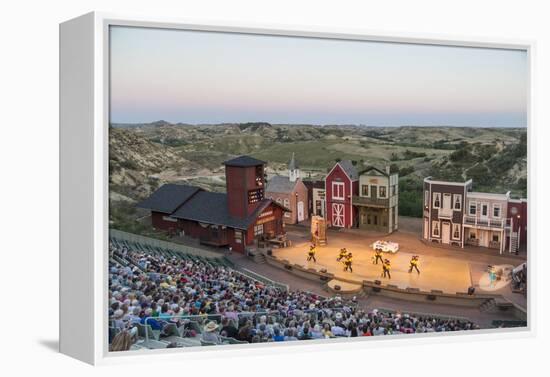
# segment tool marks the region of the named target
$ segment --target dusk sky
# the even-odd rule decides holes
[[[111,27],[111,123],[139,123],[160,120],[188,123],[212,123],[266,121],[271,123],[360,124],[379,126],[420,125],[525,127],[527,115],[527,54],[523,51],[452,47],[239,34],[122,27]]]

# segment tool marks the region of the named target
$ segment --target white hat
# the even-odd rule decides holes
[[[218,327],[218,326],[214,321],[210,321],[204,328],[204,331],[208,332],[212,332],[216,330]]]

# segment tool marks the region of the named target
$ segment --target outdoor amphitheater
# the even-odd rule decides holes
[[[464,289],[464,271],[458,271],[459,280],[441,289],[428,289],[434,282],[413,286],[378,280],[366,258],[356,266],[362,271],[350,278],[332,268],[333,250],[327,248],[320,257],[319,265],[308,265],[301,245],[267,253],[259,252],[246,255],[178,243],[167,242],[118,231],[111,229],[109,251],[109,347],[111,351],[139,350],[292,341],[374,336],[391,336],[462,331],[475,331],[526,325],[525,311],[519,305],[494,292],[469,293]]]

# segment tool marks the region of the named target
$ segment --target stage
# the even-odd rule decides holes
[[[463,254],[457,254],[457,257],[449,257],[448,253],[420,252],[429,248],[418,240],[410,239],[410,235],[404,234],[395,234],[388,236],[367,233],[363,234],[352,234],[344,232],[331,232],[327,245],[317,247],[316,257],[317,262],[307,261],[309,246],[308,235],[295,232],[289,232],[289,236],[293,241],[291,247],[272,250],[274,256],[280,259],[286,259],[291,263],[318,270],[324,268],[338,279],[345,279],[360,283],[364,280],[379,280],[386,284],[392,284],[400,288],[417,288],[424,291],[439,290],[447,293],[466,292],[472,284],[469,261],[464,259]],[[382,270],[381,264],[373,264],[374,250],[369,246],[378,239],[398,242],[401,250],[394,254],[388,253],[383,253],[383,258],[391,260],[391,279],[381,278]],[[346,247],[353,255],[353,272],[344,272],[342,263],[335,260],[341,247]],[[412,255],[420,255],[419,265],[420,275],[415,270],[409,274],[409,263]]]

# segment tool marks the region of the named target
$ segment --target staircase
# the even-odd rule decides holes
[[[247,253],[250,258],[256,263],[258,264],[262,264],[266,263],[266,259],[264,255],[260,250],[256,249],[249,249]]]
[[[513,232],[511,235],[511,252],[513,253],[517,252],[519,247],[518,242],[518,234],[517,232]]]
[[[263,253],[259,252],[258,252],[254,254],[253,260],[258,264],[262,264],[266,263],[266,259]]]
[[[479,308],[480,312],[489,312],[493,311],[496,307],[496,300],[492,298],[490,298],[481,304]]]

